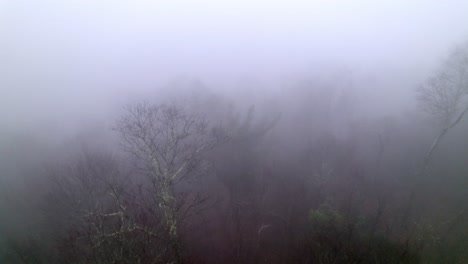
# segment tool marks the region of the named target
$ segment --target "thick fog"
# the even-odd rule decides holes
[[[412,87],[424,77],[446,53],[448,49],[467,36],[468,27],[465,16],[468,4],[461,1],[351,1],[344,3],[337,1],[235,1],[229,3],[210,1],[75,1],[2,1],[0,5],[2,114],[1,121],[11,129],[24,125],[28,127],[80,122],[84,119],[102,116],[129,96],[140,95],[146,91],[156,91],[173,79],[181,76],[200,79],[213,89],[233,92],[242,88],[242,80],[252,80],[263,86],[244,93],[270,93],[281,88],[281,84],[292,79],[343,69],[350,72],[352,78],[368,80],[366,92],[380,102],[385,98],[385,106],[390,107],[395,104],[407,103],[412,96]],[[384,107],[379,103],[373,107]]]
[[[227,263],[227,258],[234,263],[464,263],[468,258],[460,249],[467,244],[448,231],[466,235],[466,181],[467,175],[466,142],[467,122],[464,112],[468,90],[466,82],[461,79],[459,93],[434,101],[423,90],[436,92],[439,82],[429,81],[457,58],[465,59],[464,70],[468,69],[468,1],[365,1],[295,1],[240,0],[236,1],[50,0],[0,0],[0,218],[0,258],[8,263],[134,263]],[[176,236],[171,230],[160,242],[134,243],[140,248],[171,245],[165,254],[129,252],[112,259],[113,250],[93,252],[102,242],[85,251],[94,258],[78,259],[80,253],[58,254],[55,249],[73,244],[66,230],[76,229],[74,214],[47,199],[76,199],[83,190],[70,183],[76,197],[56,188],[54,179],[80,178],[79,167],[106,163],[97,174],[131,179],[127,190],[107,186],[118,202],[118,207],[106,198],[91,198],[111,208],[125,208],[118,199],[147,184],[144,172],[139,171],[145,159],[128,150],[134,130],[127,129],[133,113],[144,114],[148,103],[169,116],[173,108],[205,118],[210,129],[220,131],[203,155],[196,150],[179,170],[190,175],[185,164],[197,163],[196,173],[204,182],[183,182],[171,189],[173,201],[185,200],[178,194],[196,190],[218,201],[205,215],[189,218],[191,225],[203,223],[206,232],[218,232],[221,236],[201,241],[197,232],[187,231],[181,216],[168,217],[169,205],[159,205],[162,211],[153,215],[165,225],[182,229]],[[392,243],[399,258],[380,259],[381,252],[351,238],[340,252],[352,252],[323,257],[311,252],[325,251],[336,246],[320,244],[323,234],[304,238],[299,234],[320,225],[314,222],[325,204],[334,213],[349,226],[363,219],[370,219],[362,236],[373,238],[377,233]],[[446,246],[419,243],[435,237],[445,232]],[[212,142],[196,129],[188,144]],[[276,212],[287,224],[284,230],[262,210]],[[121,215],[131,215],[135,230],[141,214],[123,210]],[[246,204],[244,209],[232,205],[236,198]],[[334,175],[327,183],[318,183],[323,175]],[[60,232],[49,231],[56,221],[61,224]],[[141,229],[148,233],[157,224],[145,224]],[[451,229],[439,223],[455,219]],[[32,243],[42,239],[48,243],[41,248]],[[261,203],[256,200],[260,184],[263,197]],[[270,228],[264,239],[259,236],[265,227]],[[373,252],[374,262],[365,259],[369,254],[361,252]],[[151,204],[139,201],[140,211]],[[453,77],[449,74],[442,74],[438,81]],[[387,201],[384,214],[380,206],[383,200]],[[153,194],[168,191],[160,186]],[[235,228],[252,227],[252,232]],[[351,260],[353,253],[363,258]],[[236,232],[246,236],[234,239]],[[227,179],[238,178],[239,184]]]

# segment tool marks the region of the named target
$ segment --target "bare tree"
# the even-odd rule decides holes
[[[232,254],[231,259],[237,263],[243,263],[250,262],[257,257],[262,231],[271,225],[264,222],[265,197],[267,190],[267,180],[261,172],[264,168],[261,163],[257,150],[265,136],[277,123],[280,117],[279,112],[270,117],[256,118],[255,106],[251,106],[243,118],[239,115],[232,112],[228,113],[224,126],[227,140],[215,150],[215,157],[213,157],[216,173],[222,183],[226,187],[227,193],[224,229],[224,236],[228,239]]]
[[[139,169],[147,176],[151,183],[150,194],[153,200],[153,204],[159,212],[165,224],[165,228],[170,241],[171,248],[177,264],[182,262],[181,249],[179,238],[179,228],[183,217],[187,210],[191,210],[204,201],[205,197],[194,195],[190,196],[198,199],[189,199],[177,188],[183,180],[199,171],[202,153],[214,144],[215,138],[208,130],[208,124],[202,117],[190,114],[181,107],[173,104],[152,105],[148,103],[140,103],[126,107],[126,114],[117,122],[116,130],[120,133],[125,150],[134,155]]]
[[[418,97],[421,108],[430,114],[439,118],[442,122],[443,126],[441,130],[434,140],[424,159],[420,174],[424,174],[426,170],[434,151],[437,147],[448,131],[458,125],[468,111],[468,42],[453,50],[438,72],[433,76],[424,84],[418,90]]]
[[[57,234],[56,238],[58,251],[58,262],[77,263],[85,262],[102,263],[159,263],[164,252],[160,245],[162,241],[156,229],[160,227],[159,220],[155,217],[150,224],[142,218],[148,213],[145,204],[135,185],[130,179],[122,166],[125,162],[107,153],[85,150],[80,155],[65,163],[51,167],[49,171],[51,183],[43,205],[48,226],[54,229]]]
[[[420,170],[416,173],[416,182],[411,189],[409,201],[403,214],[403,227],[407,229],[410,221],[416,194],[416,189],[421,179],[425,174],[435,151],[449,130],[457,126],[468,111],[468,42],[463,45],[459,46],[453,50],[437,72],[424,83],[418,90],[418,99],[421,108],[428,113],[438,118],[442,124],[442,128],[433,141],[423,160]]]

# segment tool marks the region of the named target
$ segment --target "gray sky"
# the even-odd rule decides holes
[[[370,74],[390,81],[372,88],[372,94],[394,97],[407,96],[409,87],[428,73],[453,45],[468,38],[468,22],[466,16],[468,1],[404,1],[400,0],[386,1],[294,1],[248,0],[224,1],[206,0],[202,1],[82,0],[0,0],[0,127],[10,130],[47,126],[73,130],[73,124],[92,118],[96,120],[105,116],[128,96],[154,89],[176,76],[198,76],[214,88],[225,89],[241,77],[250,76],[275,84],[294,76],[304,76],[324,69],[344,66],[359,74]]]

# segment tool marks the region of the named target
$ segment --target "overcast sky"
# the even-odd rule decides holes
[[[202,1],[82,0],[59,0],[53,1],[31,0],[0,0],[0,127],[10,129],[33,126],[66,125],[58,120],[76,120],[104,116],[110,108],[123,102],[126,96],[158,87],[176,76],[198,77],[213,86],[222,86],[245,76],[252,76],[278,84],[288,76],[307,75],[315,71],[336,67],[346,67],[357,73],[387,73],[391,76],[416,80],[433,68],[454,45],[468,38],[468,1],[441,0],[415,1],[402,0],[384,1],[296,1],[248,0],[224,1],[206,0]],[[389,84],[385,89],[408,89]]]

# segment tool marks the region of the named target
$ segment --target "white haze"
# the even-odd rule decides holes
[[[285,95],[282,89],[292,82],[317,76],[323,72],[344,71],[351,75],[360,93],[370,97],[365,109],[374,112],[402,111],[413,106],[413,90],[427,75],[456,43],[464,41],[468,32],[466,13],[468,1],[324,1],[150,1],[134,0],[122,1],[60,0],[52,1],[0,0],[0,127],[4,134],[38,131],[70,134],[85,123],[104,120],[131,97],[158,96],[158,90],[175,78],[198,78],[214,91],[239,96]]]

